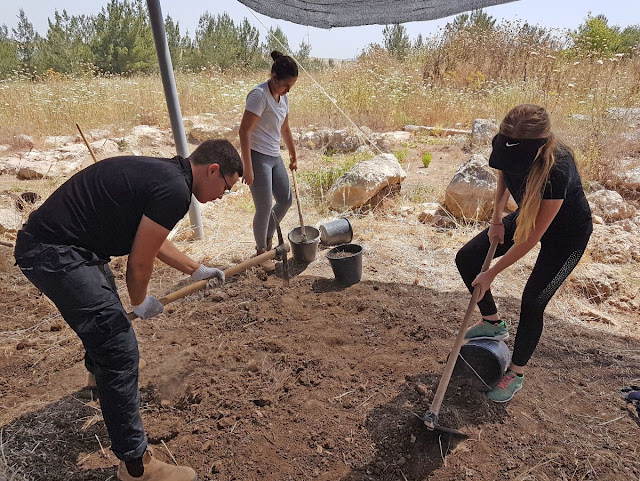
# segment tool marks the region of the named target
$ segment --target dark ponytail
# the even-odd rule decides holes
[[[271,52],[271,56],[274,61],[270,73],[275,74],[276,78],[280,80],[288,78],[292,78],[298,77],[298,67],[295,61],[289,56],[285,55],[278,51],[276,50]]]

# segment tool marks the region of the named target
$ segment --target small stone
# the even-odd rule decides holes
[[[316,451],[318,454],[322,454],[323,452],[323,447],[321,445],[317,445],[316,450]]]
[[[334,449],[336,446],[336,444],[334,440],[330,438],[329,438],[324,442],[323,447],[326,449]]]
[[[421,383],[417,383],[415,387],[417,393],[423,396],[426,396],[429,391],[426,385],[425,385]]]
[[[406,462],[406,458],[402,456],[397,460],[398,467],[399,466],[401,466],[405,464]]]
[[[207,440],[202,444],[201,448],[200,448],[202,452],[209,450],[212,445],[212,441],[211,440]]]
[[[217,474],[221,472],[222,468],[223,465],[221,460],[216,460],[218,461],[214,461],[211,468],[211,473],[213,474]]]

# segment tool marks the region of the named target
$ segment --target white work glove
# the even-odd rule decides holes
[[[206,279],[211,279],[214,285],[219,286],[225,283],[225,275],[223,271],[219,269],[212,267],[208,267],[204,265],[200,265],[193,273],[190,278],[194,281],[198,281]]]
[[[138,305],[132,305],[132,310],[139,318],[144,319],[148,319],[153,317],[163,312],[164,308],[163,304],[154,296],[147,295],[142,303]]]

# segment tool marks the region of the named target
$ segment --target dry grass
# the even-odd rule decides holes
[[[619,139],[625,132],[625,123],[611,121],[608,108],[640,106],[640,56],[617,56],[610,58],[580,56],[563,49],[568,39],[559,33],[541,38],[527,36],[519,25],[504,24],[493,33],[481,36],[463,31],[453,38],[443,37],[433,40],[431,46],[402,64],[382,51],[374,50],[355,62],[345,62],[331,70],[314,73],[316,80],[357,125],[365,125],[375,130],[393,130],[411,124],[445,127],[469,127],[474,118],[500,118],[514,105],[527,102],[545,105],[551,111],[556,129],[577,151],[586,177],[598,180],[605,178],[617,165],[610,163],[629,149]],[[0,83],[0,144],[12,144],[17,134],[30,134],[38,142],[48,135],[75,134],[74,123],[78,122],[87,130],[106,126],[129,127],[140,124],[169,126],[161,81],[158,75],[128,77],[108,76],[69,78],[58,74],[34,83],[22,75]],[[210,69],[196,73],[177,73],[176,80],[183,116],[209,112],[216,114],[221,123],[229,126],[239,122],[244,108],[245,96],[252,86],[267,79],[267,72],[235,69],[221,73]],[[302,75],[291,95],[291,122],[294,127],[322,126],[340,128],[351,126],[321,90],[306,76]]]

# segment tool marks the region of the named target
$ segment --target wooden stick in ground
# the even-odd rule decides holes
[[[0,240],[0,245],[11,248],[15,247],[14,246],[12,243]]]
[[[479,286],[475,286],[462,323],[454,344],[454,346],[450,354],[443,374],[438,386],[432,403],[429,412],[437,415],[441,406],[461,348],[464,342],[464,338],[476,305],[479,299]],[[496,236],[492,241],[480,272],[486,271],[490,266],[499,242],[499,240]]]
[[[302,242],[306,242],[306,237],[305,228],[302,215],[300,202],[297,184],[296,174],[296,170],[292,170],[292,175],[293,181],[296,200],[299,217],[301,233],[301,238]]]
[[[89,151],[93,159],[94,163],[97,163],[98,161],[92,149],[78,123],[75,124],[79,132]]]
[[[277,252],[275,248],[271,250],[242,262],[229,268],[224,270],[225,278],[229,278],[252,267],[255,267],[269,260],[276,258]],[[209,279],[206,279],[196,282],[169,294],[159,299],[160,302],[165,306],[175,301],[185,297],[203,289],[207,286]],[[131,321],[137,317],[132,311],[127,315]],[[288,251],[289,247],[290,246],[286,245]]]

